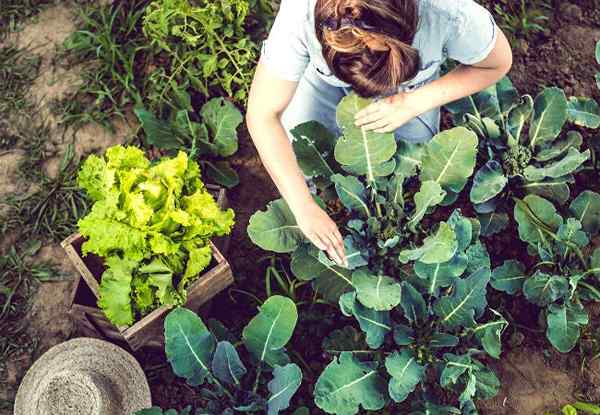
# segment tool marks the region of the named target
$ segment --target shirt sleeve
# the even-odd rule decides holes
[[[499,30],[490,12],[473,0],[454,0],[456,9],[451,17],[446,45],[446,49],[448,57],[466,65],[474,64],[482,61],[487,58],[495,46]]]
[[[263,43],[261,51],[261,62],[277,76],[284,80],[299,81],[309,63],[309,54],[307,45],[305,24],[307,24],[308,0],[283,0],[271,30],[268,37]]]

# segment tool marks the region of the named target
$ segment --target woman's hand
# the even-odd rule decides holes
[[[297,223],[304,235],[320,250],[326,251],[330,258],[340,265],[347,266],[343,238],[335,223],[324,210],[313,201],[311,201],[299,209],[295,214]]]
[[[369,131],[374,131],[378,133],[389,133],[394,131],[421,113],[418,107],[410,98],[410,93],[400,92],[398,94],[378,100],[357,113],[355,117],[355,123],[357,127],[362,127]]]

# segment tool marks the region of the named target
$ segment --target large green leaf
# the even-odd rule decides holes
[[[409,349],[404,349],[400,352],[395,352],[387,357],[385,361],[385,366],[389,375],[392,377],[389,383],[388,389],[391,397],[394,401],[399,403],[405,401],[409,394],[413,392],[418,384],[424,379],[426,367],[418,364],[417,359]]]
[[[400,303],[402,291],[402,287],[391,278],[383,275],[372,275],[365,269],[359,269],[352,274],[352,283],[355,288],[358,301],[366,307],[379,311],[388,311],[394,308]]]
[[[322,177],[327,178],[335,173],[331,167],[333,163],[333,153],[336,140],[333,134],[320,123],[313,121],[309,121],[298,126],[290,131],[294,138],[293,147],[298,163],[305,176],[310,177]]]
[[[424,288],[429,295],[437,296],[440,288],[450,287],[457,278],[463,274],[467,268],[468,258],[463,254],[457,254],[449,262],[434,264],[425,264],[421,262],[416,262],[414,266],[415,274],[419,277],[418,284]]]
[[[347,209],[356,211],[366,217],[372,216],[367,202],[364,185],[354,176],[344,176],[339,174],[331,175],[331,180],[335,185],[336,191],[341,201]]]
[[[527,300],[541,307],[547,306],[568,294],[569,290],[569,282],[564,276],[556,276],[550,275],[538,270],[535,274],[528,278],[523,285],[523,292]]]
[[[442,222],[435,234],[428,237],[423,241],[423,245],[418,248],[400,251],[399,259],[402,263],[406,263],[418,260],[425,264],[430,264],[443,263],[449,261],[455,254],[457,250],[458,244],[454,231],[447,223]]]
[[[419,191],[414,195],[415,211],[407,224],[410,229],[414,231],[419,222],[421,221],[430,208],[439,204],[444,200],[446,193],[442,188],[439,183],[432,181],[427,181],[422,183]]]
[[[581,222],[584,230],[592,235],[597,234],[600,230],[600,194],[595,192],[586,190],[579,194],[575,200],[570,205],[570,211],[573,215],[576,218]]]
[[[341,295],[353,289],[351,271],[338,266],[326,264],[317,259],[318,250],[310,245],[301,245],[292,255],[291,264],[291,269],[295,276],[300,279],[306,281],[313,281],[314,289],[327,300],[333,303],[337,303]]]
[[[342,352],[338,361],[337,357],[327,366],[317,381],[314,391],[315,403],[322,410],[329,414],[344,415],[354,415],[359,413],[361,406],[366,411],[378,411],[385,406],[387,393],[385,380],[379,375],[376,366],[358,361],[351,353]]]
[[[392,330],[390,315],[388,311],[377,311],[363,306],[356,298],[356,292],[350,292],[340,296],[340,308],[343,314],[349,317],[353,316],[359,323],[361,329],[366,335],[366,341],[370,348],[377,349],[382,345],[385,339],[385,335]]]
[[[445,190],[449,190],[455,193],[459,193],[464,187],[468,179],[473,173],[477,151],[478,141],[477,136],[472,132],[463,127],[457,127],[452,129],[444,131],[438,134],[428,143],[423,157],[420,178],[422,182],[431,180],[440,184]]]
[[[589,244],[589,239],[585,232],[582,231],[582,225],[580,221],[574,218],[568,218],[566,222],[561,225],[557,233],[557,239],[563,242],[568,245],[574,244],[582,248]]]
[[[500,359],[502,342],[501,341],[502,334],[508,325],[508,322],[499,313],[492,309],[493,314],[498,318],[497,320],[486,322],[488,323],[479,324],[473,328],[473,332],[481,343],[485,351],[491,356],[496,359]]]
[[[441,319],[440,321],[443,326],[451,329],[459,327],[469,327],[474,325],[476,315],[485,308],[487,304],[486,295],[488,282],[490,281],[490,270],[485,268],[481,268],[468,278],[456,280],[452,293],[439,299],[434,305],[433,309],[436,315]]]
[[[519,94],[509,77],[505,76],[495,85],[497,97],[501,112],[506,115],[510,110],[512,108],[519,103],[520,99]]]
[[[570,97],[568,104],[568,113],[569,121],[579,126],[595,129],[600,127],[600,107],[596,101],[592,98],[584,97]]]
[[[548,339],[557,350],[563,353],[568,353],[574,348],[578,341],[580,336],[581,326],[588,324],[589,320],[588,314],[582,306],[573,304],[557,305],[554,304],[549,307],[547,318],[547,330],[546,334]]]
[[[467,114],[471,115],[477,119],[481,120],[486,117],[493,118],[497,118],[500,114],[500,107],[498,101],[498,95],[495,89],[495,85],[489,88],[472,95],[446,105],[446,108],[452,113],[455,124],[461,124],[467,115]]]
[[[202,385],[210,374],[212,356],[215,349],[215,340],[200,317],[190,310],[183,308],[177,308],[167,315],[164,325],[165,347],[166,356],[171,365],[173,372],[178,376],[185,378],[188,384],[195,386]]]
[[[534,104],[533,98],[529,95],[525,95],[521,98],[521,102],[510,111],[508,115],[507,126],[507,132],[509,136],[513,140],[511,144],[515,145],[523,141],[522,133],[526,123],[530,118],[533,112]]]
[[[299,367],[295,363],[291,363],[284,366],[275,366],[273,373],[273,378],[267,385],[270,395],[267,404],[268,411],[267,415],[276,415],[289,407],[290,401],[300,386],[302,381],[302,373]]]
[[[543,90],[536,98],[534,102],[534,112],[532,121],[529,130],[529,146],[533,149],[558,137],[568,117],[567,110],[567,100],[564,91],[555,87],[551,87]]]
[[[536,160],[542,162],[551,160],[557,158],[567,152],[572,148],[580,148],[583,142],[583,136],[578,131],[569,131],[565,138],[556,140],[551,145],[541,149],[534,156]]]
[[[472,203],[478,204],[485,203],[499,194],[505,187],[508,182],[501,165],[496,160],[490,160],[475,174],[470,194],[470,199]]]
[[[292,336],[298,317],[296,306],[293,301],[286,297],[278,296],[272,296],[261,306],[259,314],[253,318],[243,330],[242,337],[247,349],[261,362],[264,362],[271,366],[286,364],[288,359],[285,353],[284,348]]]
[[[142,126],[146,135],[146,141],[148,145],[151,145],[161,149],[170,150],[175,150],[180,149],[186,145],[186,141],[182,138],[186,135],[173,124],[169,122],[160,120],[154,116],[151,112],[141,108],[139,108],[134,110],[135,113]]]
[[[522,288],[523,284],[527,278],[524,265],[520,262],[515,260],[507,260],[500,266],[494,269],[492,275],[490,284],[494,289],[513,295],[520,291]]]
[[[222,382],[235,385],[240,385],[241,378],[246,374],[247,370],[240,358],[234,346],[229,341],[220,341],[217,345],[212,362],[211,367],[213,375]]]
[[[200,113],[204,122],[208,129],[212,143],[217,154],[223,157],[227,157],[232,155],[237,152],[238,144],[237,129],[243,120],[242,113],[230,102],[220,97],[209,100],[202,108]]]
[[[355,174],[366,175],[369,182],[373,182],[377,176],[391,174],[387,166],[397,150],[396,140],[393,133],[382,134],[367,130],[363,127],[356,127],[355,122],[355,115],[371,103],[371,100],[363,99],[354,93],[343,98],[337,108],[337,121],[344,135],[337,141],[334,152],[335,158],[345,169]]]
[[[576,148],[570,148],[566,156],[560,160],[543,167],[536,167],[531,165],[524,169],[524,177],[529,181],[538,181],[547,178],[559,178],[574,172],[578,168],[586,161],[590,158],[590,151],[587,150],[581,154]]]
[[[250,238],[254,243],[263,249],[279,253],[288,253],[292,252],[301,244],[304,239],[303,234],[296,222],[293,214],[286,203],[283,199],[278,199],[269,203],[266,211],[256,212],[250,219],[247,231]]]
[[[553,204],[538,196],[534,195],[528,195],[522,200],[517,200],[514,209],[514,217],[518,224],[518,229],[521,240],[529,243],[536,248],[540,242],[546,245],[548,238],[548,232],[556,232],[563,222],[563,218],[558,214]]]
[[[495,396],[498,392],[500,388],[500,382],[494,373],[484,365],[467,354],[463,355],[455,355],[447,352],[444,356],[446,364],[441,373],[440,378],[440,383],[442,387],[460,392],[459,386],[462,390],[459,397],[460,405],[465,405],[475,398],[480,399],[489,399]]]
[[[417,170],[421,165],[423,156],[425,149],[425,144],[409,143],[401,140],[397,145],[398,145],[397,151],[395,155],[396,163],[396,168],[395,173],[400,176],[407,177],[411,177],[417,174]]]

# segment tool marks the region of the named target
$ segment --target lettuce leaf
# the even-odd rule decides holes
[[[132,273],[138,264],[137,262],[129,259],[123,259],[117,256],[107,257],[105,263],[107,267],[106,271],[103,273],[100,286],[100,298],[98,304],[112,323],[118,326],[123,326],[132,324],[134,320],[133,310],[131,303],[131,293]]]

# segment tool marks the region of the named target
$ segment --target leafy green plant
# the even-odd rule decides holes
[[[187,286],[210,264],[212,256],[209,238],[229,234],[234,222],[233,210],[222,211],[201,181],[199,166],[182,151],[174,158],[166,158],[152,164],[139,148],[115,146],[107,149],[105,159],[94,155],[87,158],[79,174],[79,184],[94,202],[90,213],[78,222],[80,232],[87,240],[82,247],[83,255],[91,252],[104,258],[107,269],[101,277],[99,305],[114,325],[131,325],[137,316],[144,315],[161,305],[176,305],[185,303]]]
[[[298,318],[296,306],[290,299],[280,296],[272,296],[260,308],[259,314],[252,319],[243,330],[242,342],[248,355],[247,364],[254,365],[255,377],[247,376],[248,369],[241,359],[237,349],[230,341],[216,338],[196,314],[186,308],[177,308],[168,315],[165,321],[165,346],[167,357],[175,374],[186,379],[187,383],[191,386],[203,387],[202,392],[208,402],[196,414],[232,415],[236,413],[260,412],[275,415],[288,408],[291,400],[302,382],[302,373],[300,368],[289,360],[285,347],[291,338]],[[137,415],[145,415],[164,414],[158,407],[138,412]],[[264,382],[263,374],[268,371],[273,377],[268,383]],[[182,413],[190,414],[189,410]]]
[[[577,403],[566,405],[562,408],[561,415],[572,415],[585,414],[596,415],[600,414],[600,406],[594,404],[582,402],[577,402]],[[544,415],[553,415],[549,412],[545,412]]]
[[[224,0],[217,2],[202,0],[191,2],[187,0],[163,0],[151,2],[146,9],[143,29],[152,45],[168,56],[170,65],[156,70],[150,77],[163,77],[181,84],[180,80],[189,80],[192,86],[206,96],[212,95],[211,91],[223,92],[239,102],[245,101],[250,86],[251,76],[256,59],[258,49],[256,45],[245,31],[245,24],[250,11],[250,3],[246,0]]]
[[[207,180],[231,188],[239,183],[238,175],[224,158],[231,156],[237,152],[238,148],[237,130],[243,119],[239,110],[231,103],[222,98],[214,98],[205,103],[200,111],[201,121],[193,120],[195,114],[192,107],[190,96],[184,91],[179,91],[180,101],[183,108],[173,113],[169,120],[163,121],[155,117],[151,112],[144,109],[136,109],[135,112],[146,134],[146,143],[158,148],[171,151],[183,150],[189,152],[191,159],[198,159]]]
[[[482,139],[478,171],[474,176],[469,198],[479,213],[485,215],[480,218],[483,222],[500,221],[504,224],[508,222],[506,215],[489,216],[500,205],[506,206],[512,195],[535,194],[548,198],[564,204],[570,197],[570,184],[574,182],[573,174],[590,156],[590,150],[580,151],[583,140],[581,133],[573,131],[561,134],[567,120],[578,126],[596,128],[600,126],[600,108],[593,99],[572,97],[568,101],[563,91],[557,88],[546,88],[534,99],[528,95],[520,96],[507,77],[497,84],[479,93],[453,103],[447,106],[457,124],[462,124],[476,133]],[[494,226],[496,232],[501,230],[502,226]]]
[[[418,412],[436,409],[434,391],[456,392],[462,410],[474,410],[473,399],[484,399],[495,395],[499,386],[498,378],[476,357],[487,354],[498,357],[500,353],[500,336],[507,323],[499,314],[487,308],[486,292],[490,276],[490,259],[479,239],[480,223],[455,210],[448,220],[434,226],[424,218],[439,205],[452,203],[466,184],[475,167],[477,136],[462,126],[440,133],[424,146],[396,143],[393,135],[370,132],[354,126],[354,115],[370,102],[353,94],[342,100],[337,109],[337,119],[344,135],[336,142],[324,127],[312,121],[293,129],[295,151],[304,174],[318,181],[327,204],[316,198],[333,216],[346,234],[345,243],[348,267],[339,267],[304,239],[289,208],[282,199],[272,202],[265,212],[258,212],[250,220],[247,232],[254,243],[266,250],[291,254],[291,269],[298,279],[313,282],[314,289],[331,302],[338,302],[343,315],[355,318],[365,335],[369,350],[337,349],[342,351],[323,372],[315,387],[315,402],[325,413],[356,414],[361,406],[365,410],[381,410],[390,400],[401,404],[415,390],[413,410]]]
[[[541,1],[521,0],[516,2],[503,0],[501,4],[495,4],[495,11],[499,18],[499,25],[508,35],[512,43],[516,44],[519,39],[528,39],[534,34],[545,31],[544,25],[549,19],[547,14],[553,7],[545,1]]]
[[[595,55],[596,61],[600,66],[600,41],[598,41],[598,42],[596,45],[596,50]],[[596,75],[596,82],[599,89],[600,89],[600,73],[599,71]]]
[[[530,271],[519,261],[510,260],[494,270],[491,284],[495,289],[513,295],[521,292],[527,300],[543,309],[547,324],[546,335],[551,344],[559,351],[565,353],[571,351],[578,342],[581,331],[589,322],[588,314],[584,307],[585,302],[600,302],[600,292],[597,281],[600,274],[600,247],[591,252],[590,240],[600,232],[600,194],[585,190],[568,206],[569,217],[564,217],[551,202],[537,195],[529,195],[521,200],[517,199],[514,211],[520,238],[528,244],[530,253],[538,257],[539,261]]]

